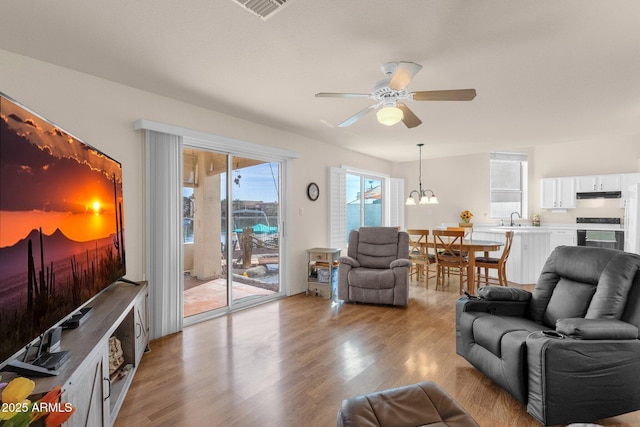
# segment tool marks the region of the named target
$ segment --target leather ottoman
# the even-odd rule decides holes
[[[376,392],[343,400],[342,405],[337,417],[337,427],[376,427],[380,426],[407,427],[428,426],[479,427],[478,423],[450,396],[442,389],[433,382],[422,382],[415,384]]]

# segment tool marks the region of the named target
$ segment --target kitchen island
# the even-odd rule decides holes
[[[551,230],[547,228],[525,226],[521,227],[499,226],[475,226],[473,233],[473,239],[498,241],[505,242],[505,231],[513,231],[514,235],[511,249],[506,266],[507,280],[512,283],[523,285],[536,283],[541,272],[544,264],[550,253]],[[499,258],[502,252],[493,252],[488,256]],[[497,277],[494,270],[490,270],[490,277]],[[484,286],[482,281],[479,286]]]

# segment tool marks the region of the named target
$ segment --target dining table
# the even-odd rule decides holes
[[[465,238],[462,242],[462,250],[468,252],[467,286],[468,292],[472,294],[475,292],[475,261],[477,252],[482,252],[486,258],[489,256],[489,252],[498,251],[504,244],[503,242],[486,240],[482,240],[470,238]],[[432,241],[428,241],[428,248],[433,248],[436,244]]]

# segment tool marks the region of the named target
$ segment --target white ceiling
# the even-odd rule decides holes
[[[111,0],[99,3],[85,0],[3,0],[0,9],[0,48],[131,86],[394,161],[416,160],[418,143],[424,143],[425,158],[640,133],[640,1],[634,0],[342,0],[290,0],[287,6],[264,22],[231,0]],[[366,99],[314,98],[316,92],[370,92],[372,85],[384,77],[379,67],[387,61],[412,61],[424,66],[408,87],[409,91],[475,88],[478,96],[471,102],[411,102],[410,107],[424,124],[409,130],[401,123],[392,127],[382,126],[371,113],[349,128],[332,127],[372,103]]]

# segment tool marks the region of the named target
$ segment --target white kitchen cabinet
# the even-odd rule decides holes
[[[546,209],[559,209],[576,208],[575,177],[560,177],[558,178],[543,178],[541,181],[541,208]]]
[[[556,247],[564,245],[569,246],[577,246],[577,231],[574,229],[568,229],[564,230],[560,229],[561,230],[552,230],[550,236],[550,252],[552,252]]]
[[[640,173],[628,173],[626,174],[622,174],[622,196],[620,200],[620,207],[625,209],[627,200],[629,187],[634,184],[640,184]]]
[[[605,175],[582,176],[576,177],[576,192],[589,192],[612,191],[621,191],[622,187],[622,174],[607,174]]]

